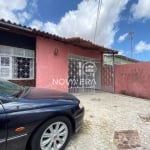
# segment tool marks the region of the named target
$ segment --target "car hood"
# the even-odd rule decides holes
[[[70,100],[77,99],[76,97],[71,94],[68,93],[55,90],[40,88],[29,88],[25,93],[23,97],[23,98],[32,99],[64,99],[68,100],[66,99]]]
[[[17,98],[12,97],[8,98],[7,99],[7,103],[4,103],[5,112],[10,113],[10,112],[23,111],[37,109],[45,108],[50,107],[56,107],[58,106],[69,107],[72,105],[77,105],[79,104],[79,100],[74,96],[71,94],[64,92],[62,92],[54,90],[39,88],[35,88],[25,87],[21,95]]]

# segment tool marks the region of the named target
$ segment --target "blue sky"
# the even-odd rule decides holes
[[[119,50],[120,54],[125,55],[131,57],[129,34],[130,31],[134,32],[133,41],[133,53],[132,57],[144,61],[150,61],[150,40],[149,36],[150,18],[150,10],[149,8],[150,4],[150,0],[106,0],[102,0],[102,4],[100,13],[98,19],[95,42],[94,37],[95,30],[98,5],[99,0],[7,0],[7,4],[4,0],[0,0],[0,18],[4,18],[6,20],[11,20],[11,21],[47,32],[68,38],[71,37],[80,37],[84,39],[89,40],[103,46],[117,50]]]

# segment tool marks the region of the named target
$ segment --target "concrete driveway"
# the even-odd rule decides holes
[[[76,95],[81,101],[85,107],[85,116],[83,128],[80,131],[80,132],[72,137],[66,149],[67,150],[122,150],[126,149],[141,150],[150,150],[150,101],[138,98],[131,97],[127,96],[113,94],[109,93],[102,92],[98,93],[80,94]]]

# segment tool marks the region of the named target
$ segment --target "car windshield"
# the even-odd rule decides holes
[[[11,82],[1,79],[0,80],[0,95],[3,96],[1,95],[6,96],[14,96],[21,92],[23,87],[20,86]]]

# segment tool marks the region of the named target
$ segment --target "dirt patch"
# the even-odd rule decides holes
[[[92,128],[92,124],[91,121],[87,120],[84,120],[84,122],[82,127],[80,131],[80,132],[84,134],[88,133],[91,129]]]
[[[124,130],[122,131],[115,131],[114,138],[114,143],[116,144],[118,149],[130,149],[134,148],[141,147],[141,142],[139,136],[138,131],[132,130]]]
[[[139,116],[142,121],[145,122],[150,122],[150,114],[144,115],[140,114]]]
[[[99,98],[92,98],[91,101],[98,101],[98,102],[102,100]]]

